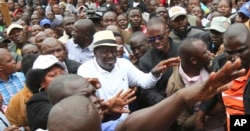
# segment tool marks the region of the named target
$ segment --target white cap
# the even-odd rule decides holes
[[[108,30],[103,30],[105,31],[100,31],[95,33],[94,36],[93,44],[94,42],[93,48],[101,46],[116,46],[116,47],[120,45],[116,44],[116,40],[112,31]]]
[[[55,56],[51,55],[39,55],[38,57],[33,64],[32,69],[47,69],[51,67],[56,64],[60,66],[64,69],[66,69],[65,65],[56,58]]]
[[[186,8],[184,8],[180,6],[174,6],[170,8],[168,12],[169,12],[169,16],[171,20],[176,20],[174,19],[181,15],[187,15],[187,13],[185,9]]]
[[[8,37],[9,35],[12,30],[16,28],[20,29],[24,29],[22,28],[24,27],[19,24],[14,23],[10,25],[7,29],[7,33]]]

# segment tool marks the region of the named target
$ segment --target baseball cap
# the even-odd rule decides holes
[[[185,15],[188,13],[186,11],[183,7],[179,6],[174,6],[170,8],[169,11],[169,16],[171,20],[175,20],[178,16]]]
[[[95,48],[101,46],[114,46],[118,47],[120,45],[116,44],[116,40],[112,31],[108,30],[103,30],[105,31],[100,31],[95,33],[94,36],[93,44],[94,42],[93,48]]]
[[[40,26],[45,27],[43,26],[47,24],[51,26],[51,21],[48,19],[42,19],[40,22]]]
[[[245,3],[244,3],[238,11],[238,13],[242,13],[249,18],[250,18],[250,1],[249,1]]]
[[[1,36],[0,37],[0,44],[3,43],[9,43],[12,42],[8,39],[6,39]]]
[[[221,33],[224,33],[231,24],[231,22],[228,18],[221,16],[217,17],[214,17],[211,22],[209,29],[210,30],[215,30]]]
[[[8,37],[10,33],[13,29],[17,28],[20,29],[23,29],[23,25],[22,27],[21,25],[16,23],[12,23],[7,29],[7,33]]]
[[[66,69],[65,65],[56,58],[55,56],[51,55],[39,55],[37,59],[35,61],[32,67],[32,69],[47,69],[53,66],[54,65],[58,65],[62,67],[64,69]]]

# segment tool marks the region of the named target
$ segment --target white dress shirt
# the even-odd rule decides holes
[[[73,38],[72,38],[70,39],[69,39],[66,45],[66,47],[68,51],[68,58],[72,60],[74,60],[81,63],[85,63],[85,62],[94,58],[94,52],[93,54],[92,44],[91,44],[87,47],[83,49],[77,44],[74,43]]]
[[[145,73],[136,68],[131,62],[126,59],[121,58],[117,58],[117,60],[114,67],[111,72],[109,72],[100,67],[96,60],[96,58],[93,59],[81,65],[78,69],[78,70],[77,74],[86,78],[98,78],[101,84],[101,88],[97,90],[96,94],[99,98],[107,100],[111,98],[115,95],[122,89],[126,90],[131,86],[139,86],[142,88],[147,89],[153,87],[160,78],[161,77],[155,77],[150,73]]]

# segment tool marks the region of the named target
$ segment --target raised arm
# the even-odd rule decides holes
[[[183,110],[187,106],[191,105],[199,101],[207,100],[213,96],[220,91],[230,88],[230,84],[226,84],[232,80],[241,76],[245,74],[245,69],[237,70],[240,67],[241,63],[240,59],[237,59],[234,63],[228,62],[223,66],[223,68],[216,73],[212,73],[207,81],[202,83],[198,83],[187,88],[180,90],[171,96],[167,98],[155,105],[148,108],[143,109],[133,113],[122,123],[116,128],[116,131],[134,131],[141,130],[145,131],[158,130],[156,131],[166,130],[173,122]]]

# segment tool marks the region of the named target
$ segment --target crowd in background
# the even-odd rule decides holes
[[[248,83],[250,75],[250,1],[245,0],[104,0],[7,0],[9,16],[0,11],[0,126],[0,130],[9,131],[23,130],[27,131],[42,130],[100,130],[106,131],[121,130],[148,130],[155,129],[175,131],[221,131],[230,130],[230,115],[239,115],[250,114],[249,94],[250,88]],[[246,73],[242,76],[232,80],[232,88],[221,93],[215,93],[210,97],[198,99],[190,94],[197,93],[192,87],[200,83],[205,83],[211,81],[211,72],[218,72],[229,61],[237,63],[239,57],[241,62],[240,68],[245,69]],[[130,125],[142,115],[147,115],[152,113],[160,114],[151,119],[152,126],[145,121],[140,121],[138,125]],[[181,90],[187,90],[188,99],[178,107],[167,106],[169,104],[178,105],[177,96]],[[164,128],[163,123],[156,120],[168,119],[160,115],[165,115],[164,111],[170,114],[168,124]],[[226,80],[214,81],[221,84],[213,85],[215,87],[229,81],[231,77]],[[11,23],[6,24],[6,17],[11,17]],[[73,116],[72,121],[63,120]],[[165,106],[161,111],[156,111],[163,105]],[[77,118],[79,113],[85,119]],[[89,125],[87,129],[81,122]],[[173,100],[168,103],[162,104],[169,100]],[[86,97],[77,97],[76,94]],[[181,95],[181,99],[187,98]],[[79,121],[79,125],[75,124]]]

